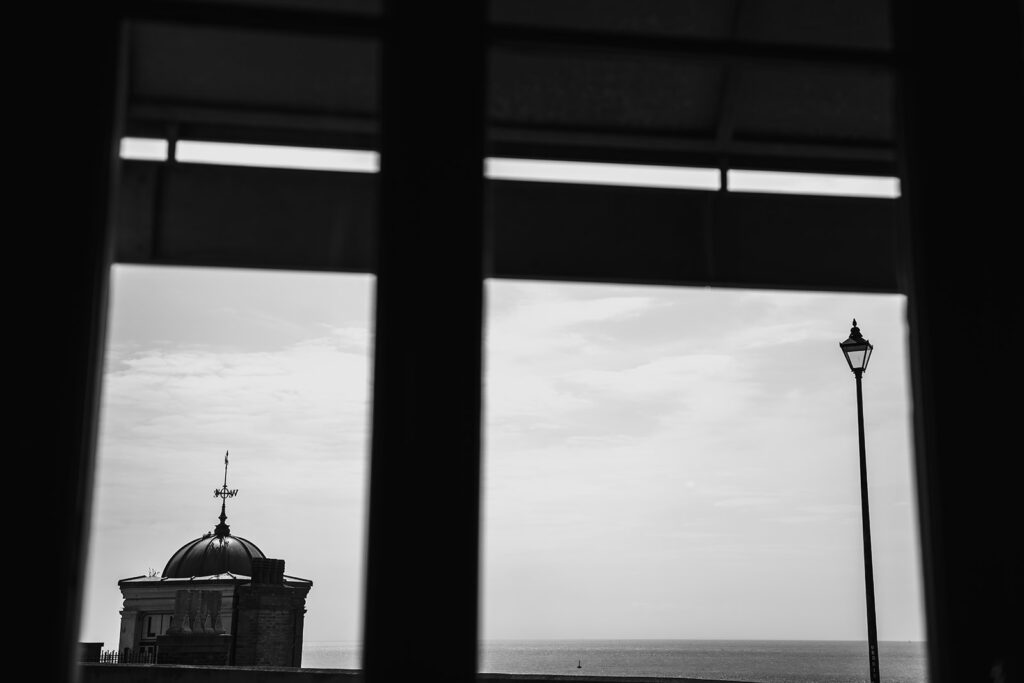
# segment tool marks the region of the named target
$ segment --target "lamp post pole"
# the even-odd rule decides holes
[[[868,630],[870,677],[871,683],[880,683],[873,573],[870,531],[865,436],[863,412],[862,378],[874,347],[862,336],[854,319],[849,339],[839,344],[855,376],[857,403],[862,524]]]
[[[861,505],[863,534],[865,579],[867,611],[870,671],[870,683],[880,683],[874,591],[872,555],[870,531],[867,475],[862,390],[862,381],[863,369],[855,371],[857,397],[860,462]]]

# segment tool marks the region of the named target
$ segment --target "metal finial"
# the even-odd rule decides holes
[[[857,322],[855,318],[852,321],[852,323],[853,327],[857,327]]]
[[[224,462],[225,466],[224,475],[224,481],[222,487],[214,490],[214,497],[218,497],[222,499],[222,508],[219,518],[220,522],[215,528],[215,536],[222,537],[230,535],[230,528],[226,523],[226,499],[231,498],[237,495],[239,489],[229,489],[227,485],[228,451],[226,451]]]

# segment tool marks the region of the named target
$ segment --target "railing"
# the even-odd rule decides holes
[[[136,651],[130,649],[126,649],[121,652],[114,650],[105,650],[100,652],[99,663],[115,664],[120,663],[144,663],[153,664],[157,663],[157,654],[155,650],[147,649]]]

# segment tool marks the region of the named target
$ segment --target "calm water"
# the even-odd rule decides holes
[[[562,641],[491,641],[482,647],[480,665],[481,672],[584,675],[687,677],[767,683],[859,683],[868,680],[867,643],[854,641],[712,641],[690,640],[566,640]],[[881,678],[884,683],[927,683],[924,644],[917,642],[880,642],[879,646]],[[309,668],[359,668],[359,651],[356,643],[307,643],[303,649],[303,666]],[[576,668],[581,659],[583,667]]]

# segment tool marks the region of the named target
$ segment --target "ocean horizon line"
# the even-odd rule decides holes
[[[601,642],[675,642],[679,641],[694,642],[795,642],[846,643],[866,643],[868,638],[858,639],[789,638],[696,638],[674,637],[628,637],[624,638],[604,637],[547,638],[539,637],[505,637],[501,638],[488,638],[478,642],[486,643],[535,642]],[[305,640],[303,645],[346,645],[361,644],[362,640],[353,639],[343,640]],[[899,639],[879,639],[878,642],[895,643],[906,643],[925,644],[927,640]]]
[[[868,640],[733,639],[633,638],[523,639],[502,638],[479,641],[477,649],[477,670],[482,673],[530,675],[598,676],[654,678],[693,678],[763,683],[863,683],[868,663]],[[922,641],[879,641],[879,651],[887,683],[927,683],[926,644]],[[311,641],[303,647],[303,667],[314,668],[359,670],[362,657],[362,642],[351,641]]]

